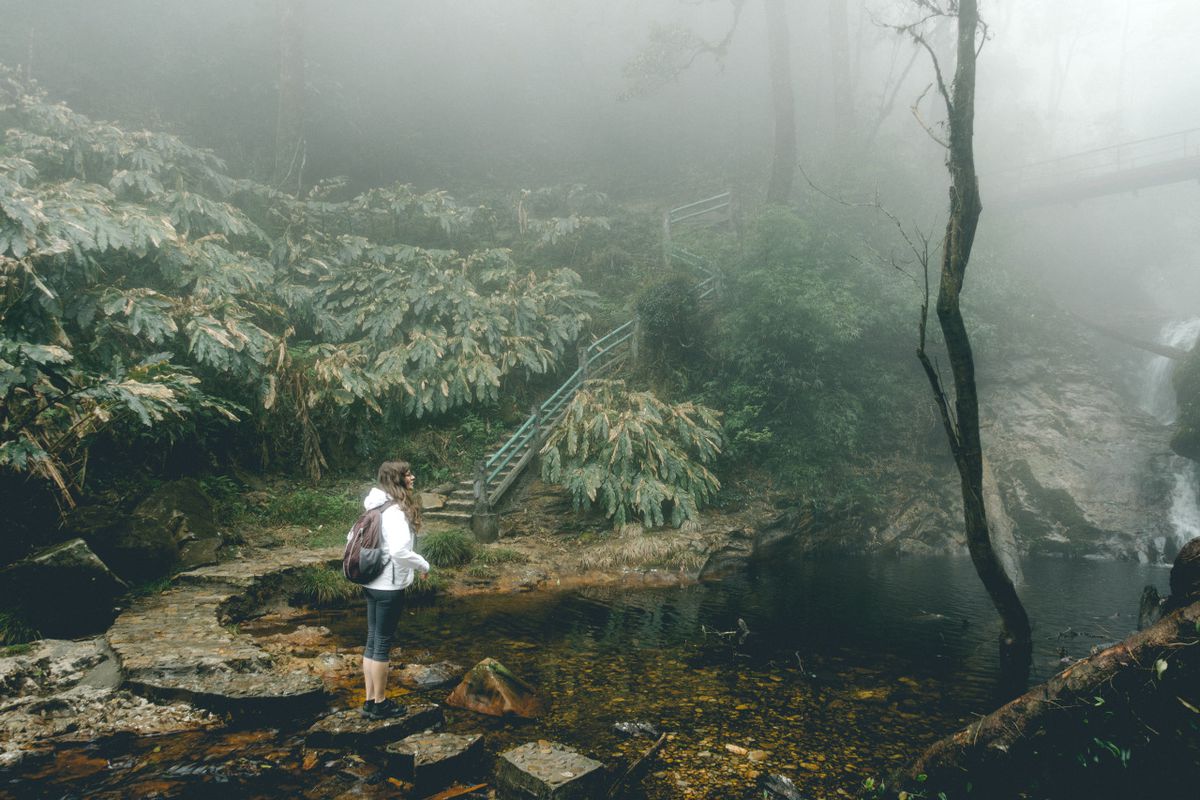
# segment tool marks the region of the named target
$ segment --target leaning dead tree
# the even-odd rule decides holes
[[[934,67],[937,91],[945,105],[948,135],[944,141],[932,133],[947,149],[947,167],[951,178],[949,215],[941,248],[941,263],[936,309],[952,374],[951,398],[927,350],[927,327],[930,289],[928,258],[922,260],[925,267],[925,295],[920,314],[918,356],[932,389],[960,477],[967,545],[975,568],[1001,618],[1000,657],[1006,676],[1023,685],[1031,655],[1031,631],[1027,614],[991,543],[983,493],[983,458],[979,420],[979,408],[972,350],[959,302],[982,207],[973,152],[974,111],[977,55],[986,35],[979,18],[977,0],[913,0],[925,15],[921,21],[899,28],[927,51]],[[926,37],[925,26],[936,19],[954,19],[957,23],[956,65],[952,83],[948,86],[937,54]]]

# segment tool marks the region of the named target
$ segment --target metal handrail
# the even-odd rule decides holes
[[[534,446],[547,430],[557,424],[563,411],[590,372],[607,369],[618,361],[617,350],[634,339],[636,320],[632,319],[615,328],[580,350],[580,365],[518,428],[483,464],[484,478],[477,501],[486,498],[489,503],[495,501],[488,488],[526,445]],[[732,192],[726,192],[672,209],[666,215],[666,232],[668,236],[671,224],[732,207]],[[717,289],[719,273],[711,268],[703,257],[670,243],[667,249],[668,258],[675,258],[703,272],[707,277],[696,286],[699,300],[709,296]],[[721,201],[701,210],[679,217],[676,213],[715,203]],[[522,458],[529,458],[531,454],[527,453]]]

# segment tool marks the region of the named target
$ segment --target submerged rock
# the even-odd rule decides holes
[[[402,685],[412,688],[429,688],[451,683],[461,678],[465,671],[465,667],[446,661],[430,664],[408,664],[393,673],[396,680]]]
[[[448,705],[474,711],[492,716],[503,716],[507,714],[529,718],[540,716],[546,711],[545,703],[533,687],[516,676],[498,661],[488,657],[472,668],[446,699]]]
[[[759,776],[757,786],[764,800],[803,800],[803,797],[791,779],[781,775],[771,774],[764,774]]]
[[[570,800],[601,797],[605,781],[603,764],[556,743],[542,741],[521,746],[503,753],[497,762],[496,777],[497,796],[502,800]]]
[[[364,718],[357,708],[337,711],[323,717],[310,727],[306,733],[306,742],[312,747],[356,748],[382,745],[441,724],[443,720],[442,710],[434,704],[411,704],[403,707],[404,713],[395,717],[380,719]]]
[[[614,724],[613,729],[619,733],[629,737],[640,736],[648,738],[656,739],[660,734],[659,730],[651,723],[636,721],[630,722],[622,721]]]

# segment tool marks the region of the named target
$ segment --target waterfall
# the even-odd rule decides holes
[[[1197,464],[1189,459],[1176,456],[1170,459],[1169,467],[1175,475],[1171,493],[1171,508],[1168,516],[1173,529],[1173,546],[1169,552],[1177,552],[1186,542],[1200,535],[1200,478],[1197,471]],[[1142,408],[1165,425],[1174,424],[1178,413],[1172,379],[1177,361],[1161,356],[1154,356],[1146,367]],[[1186,350],[1193,348],[1200,337],[1200,317],[1191,320],[1169,323],[1160,330],[1158,342]],[[1160,554],[1166,552],[1166,541],[1156,542]]]

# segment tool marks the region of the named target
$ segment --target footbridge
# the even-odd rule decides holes
[[[1028,164],[992,175],[995,192],[989,199],[989,205],[1016,208],[1026,208],[1077,202],[1100,196],[1132,192],[1147,188],[1195,180],[1200,182],[1200,127],[1169,134],[1127,142]]]

